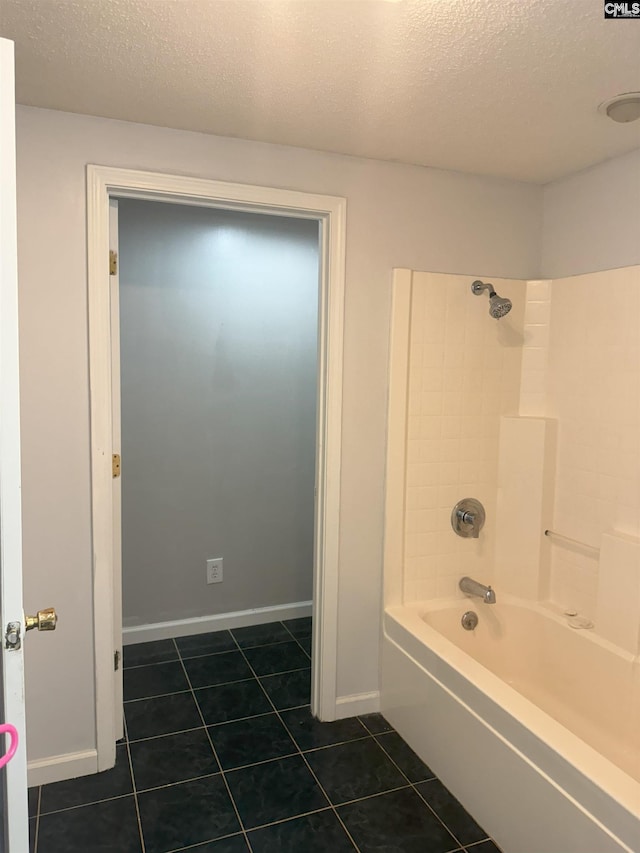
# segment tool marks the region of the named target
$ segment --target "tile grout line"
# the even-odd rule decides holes
[[[279,825],[301,818],[328,811],[334,811],[336,807],[334,807],[329,801],[326,806],[277,820],[258,825],[247,831],[252,832]],[[365,801],[377,797],[400,790],[407,790],[412,786],[408,785],[404,785],[393,789],[362,797],[340,803],[339,807]],[[169,853],[181,853],[183,847],[175,851],[169,851]],[[454,851],[445,851],[445,853],[457,853],[457,849]],[[280,759],[270,759],[270,761],[277,761]],[[216,842],[221,839],[215,839]]]
[[[298,818],[307,816],[326,811],[331,811],[335,808],[329,801],[326,806],[306,812],[262,824],[252,827],[250,831],[259,830],[294,820]],[[387,790],[341,802],[338,807],[349,805],[378,797],[401,790],[409,790],[414,786],[410,783]],[[210,778],[221,774],[219,770],[218,772],[162,785],[146,789],[141,789],[140,793],[161,790],[186,782],[196,781],[202,779]],[[104,802],[109,802],[115,799],[124,799],[132,794],[124,794],[119,796],[91,802],[53,811],[45,814],[58,814],[69,811]],[[183,850],[187,851],[193,847],[197,847],[207,842],[198,841],[186,848],[181,847],[168,852],[171,853],[182,853]],[[270,759],[251,765],[244,765],[238,768],[234,767],[232,770],[246,769],[246,767],[256,766],[280,760],[280,757],[275,759]],[[345,741],[338,744],[333,744],[328,746],[306,751],[305,755],[310,752],[354,742],[357,741]],[[208,840],[210,841],[218,841],[241,834],[243,832],[233,832],[218,838]],[[465,853],[466,848],[457,848],[453,851],[448,851],[448,853]],[[470,846],[481,844],[490,839],[483,839],[474,843]],[[281,758],[292,757],[299,753],[292,753],[281,757]],[[364,740],[368,738],[360,738],[359,740]]]
[[[262,714],[216,724],[209,724],[193,728],[140,739],[128,740],[118,745],[123,748],[129,744],[133,745],[147,742],[151,740],[161,740],[179,734],[204,731],[217,726],[229,725],[238,722],[254,719],[260,716],[273,716],[273,711],[268,711]],[[77,809],[131,796],[131,794],[116,794],[116,795],[104,797],[98,800],[93,800],[52,810],[42,814],[49,815],[72,811]],[[222,771],[218,770],[214,773],[208,773],[175,782],[140,789],[136,786],[136,793],[159,790],[189,781],[195,781],[217,775]],[[305,751],[306,753],[319,751],[336,746],[367,739],[370,735],[321,747],[315,747]],[[230,771],[241,770],[269,763],[275,759],[266,759],[261,761],[229,768]],[[296,710],[309,707],[307,704],[290,708],[282,709],[283,711]],[[290,757],[298,754],[298,748],[294,743],[293,748],[297,751],[279,757]]]
[[[375,735],[374,739],[380,748],[389,759],[397,768],[401,774],[405,777],[414,791],[425,804],[437,819],[445,828],[449,832],[460,848],[464,847],[457,837],[440,817],[426,800],[420,793],[416,786],[421,783],[415,783],[411,781],[407,775],[380,742]],[[427,779],[420,781],[422,782],[438,778],[435,775]]]
[[[298,745],[297,742],[286,725],[274,703],[262,685],[253,667],[238,644],[238,648],[243,654],[244,658],[257,680],[267,699],[273,708],[281,724],[285,729],[292,741],[298,752],[322,793],[340,824],[353,845],[356,852],[361,853],[360,849],[338,813],[336,808],[331,801],[316,775],[306,759],[304,754]]]
[[[224,772],[233,772],[263,765],[285,758],[295,757],[301,752],[306,755],[335,747],[371,739],[367,736],[362,738],[357,738],[347,741],[343,741],[332,744],[303,751],[294,743],[294,752],[288,753],[281,755],[276,758],[271,758],[249,764],[236,766],[229,768]],[[157,791],[172,787],[177,784],[196,781],[220,775],[221,771],[219,770],[213,773],[208,773],[198,776],[185,779],[181,779],[177,781],[140,789],[136,788],[137,793],[145,793],[151,791]],[[114,796],[62,808],[53,810],[44,814],[58,814],[62,812],[66,812],[85,807],[124,798],[132,795],[130,794],[120,794]],[[412,787],[411,782],[385,791],[367,795],[342,802],[338,805],[342,806],[394,791]],[[207,727],[201,727],[189,731],[204,731]],[[314,813],[314,811],[321,811],[329,807],[324,807],[321,809],[312,810],[309,814]],[[281,820],[275,821],[272,823],[279,823],[290,818],[286,818]],[[482,843],[489,839],[482,839],[475,843]],[[274,716],[273,711],[264,716]],[[172,733],[160,737],[172,737]],[[270,824],[259,825],[260,827],[270,825]],[[135,741],[132,743],[137,743],[141,741]]]
[[[460,845],[461,849],[466,851],[468,847],[461,843],[458,837],[453,831],[437,813],[434,808],[430,805],[426,799],[417,788],[417,784],[423,784],[417,782],[415,786],[412,782],[412,786],[416,792],[446,828]],[[491,840],[488,834],[486,837],[475,842],[472,844],[479,844],[484,843],[489,840]],[[431,779],[422,781],[431,781],[435,780],[440,781],[436,775]],[[464,805],[458,801],[457,801],[463,809],[464,809]],[[484,828],[482,828],[483,832]]]
[[[105,797],[101,799],[78,803],[73,805],[51,810],[42,814],[43,817],[60,814],[77,810],[85,807],[98,805],[104,803],[111,802],[128,797],[133,795],[133,791],[126,794],[119,794],[112,796]]]
[[[245,681],[253,681],[252,677],[248,678],[238,679],[231,681],[227,681],[215,684],[206,684],[185,690],[181,690],[160,694],[155,694],[129,699],[124,699],[123,703],[139,702],[154,699],[158,699],[181,694],[189,693],[193,690],[200,690],[226,686],[241,683]],[[275,675],[281,675],[305,671],[311,667],[305,666],[272,674],[263,677],[271,677]],[[187,658],[186,661],[195,660],[192,658]],[[183,663],[182,659],[179,661],[173,661]],[[183,671],[186,669],[183,664]],[[201,656],[205,658],[210,656]]]
[[[268,675],[259,676],[258,679],[260,681],[278,678],[283,675],[291,675],[297,673],[306,673],[308,670],[310,675],[311,665],[295,670],[290,670],[277,673],[273,673]],[[296,706],[291,706],[291,708],[296,707],[302,707],[311,703],[307,701],[307,702],[301,704]]]
[[[175,782],[166,783],[161,785],[157,785],[147,788],[142,788],[137,792],[140,794],[162,790],[185,783],[197,781],[204,779],[212,778],[214,776],[220,775],[220,771],[212,773],[203,774],[199,776],[186,778],[187,779],[180,779]],[[101,803],[106,801],[97,801]],[[203,843],[202,841],[197,843]]]
[[[234,838],[242,834],[240,831],[235,833],[230,833],[208,841],[202,842],[197,842],[186,847],[175,848],[169,851],[165,851],[165,853],[189,853],[200,848],[204,845],[214,844],[221,841],[225,841],[231,838]]]
[[[34,835],[34,848],[33,846],[34,853],[37,853],[38,843],[39,828],[40,818],[41,800],[42,794],[42,788],[41,784],[38,788],[38,792],[36,812],[36,817]]]
[[[425,804],[437,819],[451,835],[454,840],[458,845],[458,848],[453,848],[452,853],[459,849],[464,849],[464,846],[452,830],[436,812],[433,808],[421,794],[416,785],[426,781],[431,781],[438,778],[435,775],[418,783],[412,782],[407,775],[375,736],[373,738],[383,752],[396,767],[399,771],[407,780],[410,786]]]
[[[256,717],[269,715],[273,712],[271,710],[258,714],[254,714],[244,717],[221,721],[217,723],[208,723],[204,726],[200,725],[185,729],[167,732],[163,734],[152,735],[145,737],[133,738],[128,741],[131,743],[138,743],[172,736],[178,734],[182,734],[214,726],[219,726],[255,719]],[[283,711],[298,710],[302,708],[309,707],[308,702],[300,705],[292,706],[282,709]],[[255,679],[249,679],[252,681]]]
[[[345,741],[341,741],[323,746],[302,750],[294,742],[293,747],[295,751],[290,753],[283,754],[277,757],[235,766],[226,769],[225,772],[232,772],[258,766],[269,763],[280,758],[292,757],[300,752],[306,754],[318,752],[335,747],[370,739],[372,736],[368,734],[364,736]],[[210,724],[193,729],[185,730],[187,732],[208,730],[218,726],[229,725],[238,722],[255,719],[259,716],[274,716],[274,712],[270,711],[263,714],[252,717],[238,719],[218,724]],[[151,740],[160,740],[166,737],[171,737],[175,734],[181,734],[186,732],[172,732],[160,736],[132,741],[133,744],[144,742]],[[163,788],[170,787],[178,782],[141,789],[142,791],[155,790]],[[214,775],[221,771],[215,773],[211,773],[185,780],[179,781],[193,781],[197,779],[204,778]],[[118,795],[118,796],[106,798],[89,804],[93,804],[112,799],[116,799],[126,795]],[[299,708],[307,708],[310,706],[304,705],[297,708],[289,709],[282,709],[283,711],[294,710],[299,710]],[[61,809],[56,811],[66,811],[80,806],[72,806],[65,809]]]
[[[223,654],[233,653],[237,650],[233,648],[218,651],[210,651],[199,654],[191,654],[187,653],[183,656],[176,644],[176,647],[178,656],[170,658],[166,660],[152,661],[144,663],[123,666],[123,671],[128,670],[139,669],[143,667],[154,666],[171,663],[178,663],[182,660],[187,660]],[[281,645],[285,643],[289,643],[293,640],[287,639],[285,640],[278,640],[266,643],[259,643],[250,646],[246,646],[247,649],[260,648],[273,645]],[[297,639],[286,626],[284,626],[287,631],[295,642],[299,644]],[[235,637],[232,636],[233,641],[236,642]],[[230,633],[232,629],[227,629]],[[158,641],[148,641],[152,643]],[[176,638],[173,638],[174,643]]]
[[[207,738],[209,741],[212,752],[220,770],[220,774],[223,781],[238,821],[242,833],[249,850],[253,851],[248,838],[245,826],[234,799],[223,768],[205,722],[204,718],[193,687],[176,642],[174,637],[174,644],[178,652],[179,658],[199,715],[203,723]]]
[[[324,812],[333,811],[335,807],[330,802],[324,807],[266,823],[253,827],[247,831],[252,832],[279,825],[293,821],[301,817],[305,817]],[[411,789],[413,787],[410,783],[405,785],[400,786],[387,790],[362,797],[352,799],[339,804],[339,807],[361,802],[378,797],[382,797],[390,793]],[[491,839],[485,839],[473,843],[470,847],[466,848],[462,846],[454,848],[444,853],[469,853],[471,847],[482,844]],[[170,853],[182,853],[183,849],[186,853],[191,849],[207,842],[196,842],[195,844],[185,848],[181,847],[167,852]],[[215,842],[227,839],[242,833],[231,833],[212,840],[211,841]],[[269,762],[280,760],[278,759],[270,759]]]
[[[204,727],[200,725],[189,728],[167,732],[167,733],[138,738],[134,738],[128,741],[130,744],[142,743],[147,741],[159,739],[177,734],[183,734],[195,731],[199,731]]]
[[[229,629],[231,635],[238,648],[247,650],[255,648],[261,648],[269,646],[280,645],[292,642],[291,639],[278,640],[262,643],[257,643],[254,645],[239,646],[241,645],[232,632],[239,629]],[[281,624],[293,640],[297,642],[296,639],[288,628],[281,622],[277,623],[263,623],[266,624]]]
[[[305,754],[318,752],[338,746],[343,746],[349,744],[370,739],[372,736],[368,734],[358,737],[356,737],[346,740],[324,745],[325,746],[313,747],[300,751]],[[288,732],[289,730],[284,721],[282,721]]]
[[[364,715],[357,715],[357,718],[365,728],[371,735],[371,736],[376,737],[383,734],[388,734],[396,731],[391,727],[380,732],[373,732],[367,725],[365,721],[365,717],[370,716],[368,713]]]
[[[227,768],[224,772],[234,772],[237,770],[243,770],[269,763],[280,758],[285,758],[294,756],[301,752],[305,754],[318,752],[335,747],[370,739],[370,734],[363,737],[356,738],[346,741],[342,741],[320,747],[316,747],[306,750],[301,750],[294,741],[293,746],[294,752],[283,754],[274,758],[263,759],[263,760],[235,766]],[[215,728],[217,724],[214,724],[187,731],[200,731]],[[144,791],[167,787],[177,783],[169,783],[165,785],[154,786],[153,788],[141,789]],[[203,778],[218,774],[215,773],[211,774],[204,774],[199,777],[193,777],[193,779],[183,781],[193,781],[194,779]],[[243,720],[231,720],[228,724],[231,724],[249,719],[257,719],[254,717],[250,718],[243,718]],[[259,716],[273,716],[275,712],[271,711]],[[170,733],[157,738],[170,737],[175,733]],[[118,795],[119,796],[106,799],[115,799],[125,795]],[[142,741],[135,741],[132,743],[139,743]],[[296,710],[294,709],[282,709],[285,710]],[[299,706],[305,708],[309,706]],[[226,723],[219,725],[227,725]],[[150,737],[148,740],[154,739]]]
[[[182,693],[189,693],[191,690],[175,690],[169,693],[155,693],[150,696],[137,696],[133,699],[125,699],[122,701],[126,703],[133,702],[144,702],[149,699],[163,699],[167,696],[178,696]],[[204,684],[200,686],[191,688],[194,690],[208,690],[213,687],[226,687],[231,684],[240,684],[244,681],[253,681],[253,678],[237,678],[232,681],[222,681],[218,684]],[[262,678],[270,678],[274,675],[287,675],[292,672],[305,672],[311,666],[300,666],[293,669],[286,669],[281,672],[275,672],[270,675],[263,675]],[[183,670],[185,669],[183,659],[172,663],[179,663],[183,664]],[[195,660],[199,660],[199,658],[185,658],[186,661]],[[202,657],[211,657],[211,655],[202,655]],[[139,669],[134,666],[129,669]],[[260,646],[260,648],[266,648],[266,646]]]
[[[252,832],[269,828],[273,826],[277,826],[297,819],[301,817],[307,817],[319,813],[332,810],[331,804],[327,804],[325,807],[305,812],[289,817],[273,821],[253,827],[248,831]]]
[[[139,807],[137,790],[131,754],[126,720],[123,707],[123,725],[125,738],[125,742],[133,790],[134,801],[141,845],[141,853],[146,853],[146,848],[142,826],[140,811]]]
[[[300,638],[296,637],[286,624],[284,622],[280,622],[283,626],[288,632],[305,654],[309,657],[311,662],[312,657],[306,650],[302,645],[299,640],[302,639],[307,639],[305,638]]]
[[[179,690],[174,692],[159,694],[155,694],[123,700],[123,705],[126,704],[154,699],[167,698],[165,697],[189,693],[189,690]]]

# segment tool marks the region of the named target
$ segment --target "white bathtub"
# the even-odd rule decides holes
[[[542,608],[502,595],[495,606],[468,599],[390,607],[385,613],[384,626],[381,705],[383,713],[507,853],[640,853],[640,663],[588,630],[571,629],[566,619]],[[461,615],[472,608],[480,619],[475,631],[465,631],[460,624]]]

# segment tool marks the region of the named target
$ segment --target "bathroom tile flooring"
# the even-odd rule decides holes
[[[31,853],[303,853],[393,853],[496,853],[499,849],[379,713],[321,724],[310,715],[310,618],[296,620],[124,647],[125,739],[117,745],[116,768],[96,775],[29,789]]]

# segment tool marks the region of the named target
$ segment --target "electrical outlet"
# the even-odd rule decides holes
[[[207,572],[207,584],[221,583],[223,580],[223,557],[218,558],[214,558],[206,560]]]

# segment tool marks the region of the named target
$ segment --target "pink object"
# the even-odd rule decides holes
[[[0,769],[6,765],[11,760],[15,754],[18,746],[19,738],[17,729],[10,723],[0,725],[0,734],[4,733],[9,734],[11,741],[9,749],[0,759]]]

